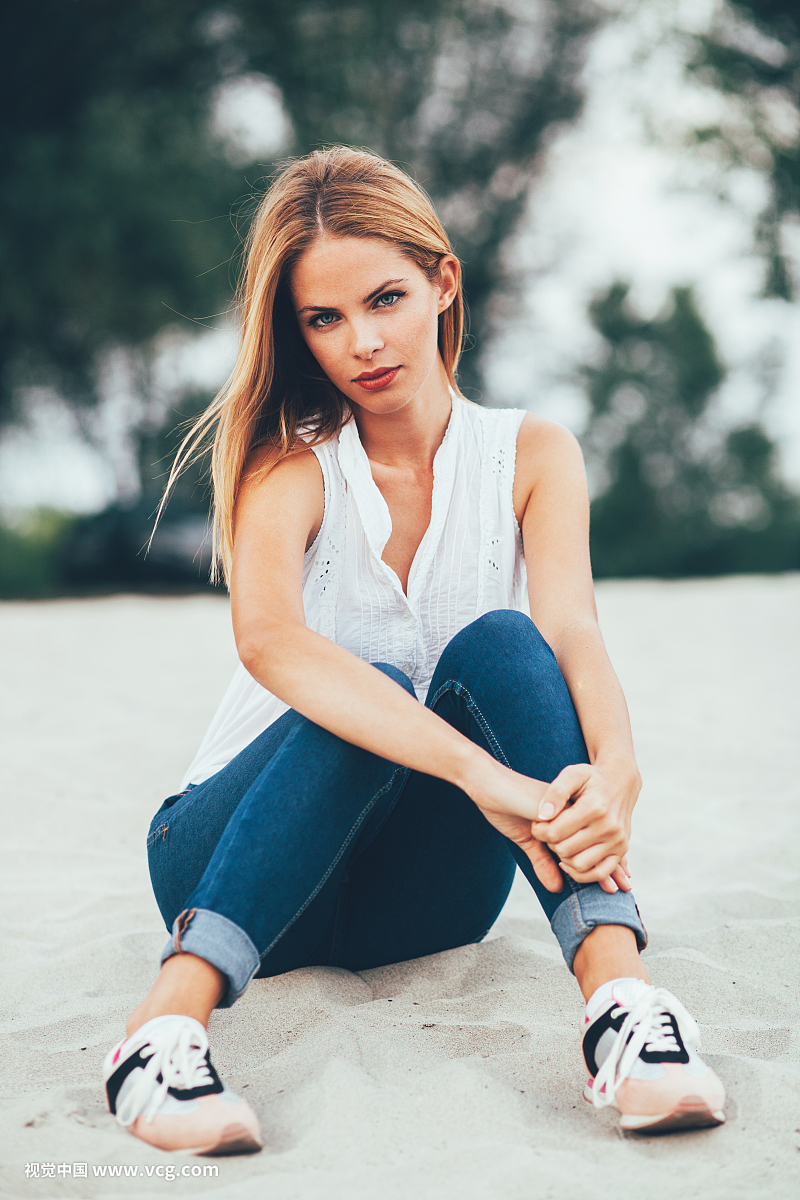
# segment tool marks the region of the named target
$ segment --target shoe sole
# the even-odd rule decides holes
[[[620,1120],[620,1128],[627,1132],[649,1134],[659,1134],[692,1129],[715,1127],[725,1123],[726,1117],[722,1110],[714,1112],[700,1096],[690,1095],[683,1098],[674,1109],[665,1113],[640,1115],[622,1114]],[[593,1101],[591,1086],[587,1085],[584,1091],[584,1097],[589,1103]]]
[[[225,1156],[257,1153],[263,1149],[263,1142],[259,1141],[245,1126],[237,1123],[225,1127],[214,1141],[206,1145],[191,1147],[177,1147],[159,1146],[154,1142],[148,1142],[144,1139],[145,1143],[178,1155],[211,1156]]]
[[[638,1116],[623,1114],[620,1120],[620,1126],[623,1130],[636,1133],[657,1134],[719,1126],[725,1122],[725,1115],[723,1111],[713,1112],[699,1096],[689,1096],[682,1099],[680,1103],[670,1112],[658,1115]]]
[[[215,1143],[209,1146],[190,1151],[196,1155],[215,1156],[224,1156],[257,1153],[263,1148],[263,1143],[256,1139],[250,1130],[240,1124],[234,1124],[224,1128]]]
[[[643,1116],[637,1116],[629,1112],[622,1112],[619,1123],[626,1133],[669,1133],[678,1132],[682,1129],[706,1129],[723,1124],[726,1119],[722,1110],[714,1113],[701,1096],[686,1096],[668,1112],[652,1112]],[[583,1099],[594,1104],[591,1089],[588,1083],[583,1089]]]

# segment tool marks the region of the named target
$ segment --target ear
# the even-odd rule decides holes
[[[437,310],[440,314],[450,307],[457,295],[460,278],[460,264],[457,258],[450,253],[442,257],[439,266],[438,288],[439,292]]]

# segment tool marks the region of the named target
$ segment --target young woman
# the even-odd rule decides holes
[[[231,381],[190,436],[176,471],[212,429],[216,546],[229,586],[240,665],[178,794],[167,798],[152,822],[148,846],[154,893],[171,934],[158,979],[105,1063],[110,1110],[137,1136],[164,1149],[224,1154],[261,1148],[258,1120],[248,1105],[223,1086],[210,1062],[206,1026],[213,1008],[232,1005],[253,979],[319,963],[362,970],[479,941],[495,922],[519,865],[537,894],[587,1002],[583,1031],[587,1100],[619,1108],[623,1128],[650,1132],[723,1122],[723,1085],[697,1055],[697,1026],[673,995],[652,985],[638,954],[647,942],[625,865],[631,815],[640,787],[625,702],[597,627],[588,550],[588,502],[581,454],[569,432],[528,412],[481,409],[460,397],[455,380],[464,320],[459,263],[427,198],[402,172],[376,156],[335,147],[289,163],[263,200],[252,226],[241,298],[243,341]],[[526,563],[531,619],[522,612]]]

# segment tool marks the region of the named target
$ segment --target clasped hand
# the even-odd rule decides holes
[[[541,882],[552,892],[562,891],[563,883],[558,867],[578,883],[597,882],[608,893],[631,890],[626,857],[630,833],[630,820],[641,782],[635,772],[609,770],[587,764],[575,764],[565,767],[549,786],[501,767],[502,779],[496,777],[487,792],[472,797],[489,821],[524,850]]]
[[[600,768],[586,764],[575,764],[564,768],[543,794],[539,804],[539,819],[532,823],[532,834],[541,843],[548,845],[557,856],[562,870],[577,882],[598,882],[605,891],[631,890],[626,857],[629,842],[631,813],[638,795],[639,783],[632,779],[622,782],[608,775]]]

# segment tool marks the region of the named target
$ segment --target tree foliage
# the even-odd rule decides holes
[[[407,166],[433,197],[463,261],[473,337],[480,348],[490,327],[492,297],[513,284],[501,264],[499,250],[519,218],[536,169],[537,157],[552,130],[577,116],[582,100],[579,79],[588,41],[599,20],[599,11],[586,0],[537,0],[536,4],[473,0],[415,0],[399,5],[393,0],[346,0],[342,3],[291,3],[281,8],[281,24],[276,23],[272,5],[239,0],[232,10],[240,15],[239,33],[232,29],[230,39],[252,67],[278,80],[294,123],[298,151],[332,141],[366,146]],[[481,390],[479,354],[464,358],[460,385],[477,398]]]
[[[725,376],[711,335],[703,321],[690,288],[674,288],[669,306],[653,319],[640,316],[630,304],[628,286],[618,282],[596,298],[591,308],[592,322],[603,340],[598,362],[583,371],[592,413],[585,440],[589,463],[601,485],[592,507],[592,560],[597,576],[661,575],[666,576],[723,574],[732,571],[775,571],[800,568],[800,504],[776,474],[775,448],[761,427],[752,423],[722,435],[714,431],[712,398]]]
[[[9,417],[11,401],[19,384],[48,383],[76,405],[95,399],[97,355],[108,344],[144,344],[180,311],[202,316],[224,306],[230,293],[226,270],[212,270],[234,247],[227,212],[241,182],[207,134],[208,93],[220,73],[215,54],[201,34],[196,0],[135,0],[121,5],[105,0],[41,0],[35,5],[9,5],[4,8],[0,79],[0,144],[4,177],[0,193],[0,420]]]
[[[577,82],[587,37],[598,17],[588,0],[541,0],[535,5],[485,0],[263,0],[233,0],[219,7],[204,0],[41,0],[37,5],[6,5],[0,62],[0,143],[5,171],[0,203],[0,416],[8,419],[12,395],[24,383],[49,383],[77,405],[97,399],[97,355],[108,345],[144,345],[178,313],[200,318],[227,308],[231,295],[230,259],[238,242],[230,217],[258,173],[233,169],[209,127],[214,90],[225,81],[256,71],[276,80],[294,125],[294,154],[334,141],[365,145],[409,165],[441,205],[465,261],[474,335],[482,339],[490,297],[502,281],[498,250],[520,213],[538,151],[552,126],[575,116],[581,101]],[[475,356],[465,369],[473,388],[480,388]]]
[[[0,424],[14,417],[13,400],[27,384],[48,384],[86,415],[101,391],[99,366],[115,347],[128,348],[148,390],[148,359],[158,333],[184,316],[199,320],[228,309],[253,192],[262,189],[275,163],[239,166],[211,124],[217,90],[240,78],[266,76],[280,88],[293,131],[290,154],[337,142],[367,146],[405,165],[431,193],[463,259],[474,349],[462,359],[461,385],[474,399],[482,396],[480,356],[515,281],[501,251],[517,225],[549,138],[581,111],[581,73],[590,37],[604,17],[589,0],[178,0],[40,0],[40,4],[5,6],[0,47],[0,151]],[[724,371],[689,289],[675,290],[670,308],[653,320],[637,315],[620,283],[597,299],[591,313],[606,350],[583,376],[593,409],[586,449],[603,486],[594,507],[593,553],[600,574],[675,574],[797,566],[797,505],[775,475],[773,446],[757,425],[715,439],[708,415]],[[800,45],[797,11],[786,0],[725,5],[711,35],[697,40],[694,68],[738,101],[747,118],[747,138],[726,128],[698,131],[698,138],[721,145],[731,161],[750,161],[769,173],[773,193],[757,234],[769,264],[767,291],[788,297],[792,280],[782,235],[787,217],[800,210],[797,142],[774,118],[777,104],[797,112]],[[152,415],[135,431],[144,492],[138,509],[116,508],[77,527],[64,562],[85,582],[98,572],[130,584],[140,577],[139,550],[177,423],[208,399],[189,393],[178,399],[163,428]],[[206,504],[197,476],[184,480],[172,510],[188,519]],[[31,544],[30,563],[40,564],[55,542],[35,527],[7,545]]]
[[[800,7],[796,0],[734,0],[721,8],[710,34],[699,37],[691,68],[708,79],[711,84],[739,103],[743,121],[698,130],[698,139],[721,147],[731,163],[750,165],[767,174],[770,182],[770,199],[760,217],[756,232],[756,244],[766,261],[764,295],[793,299],[800,281],[794,278],[784,236],[787,219],[800,220]]]

